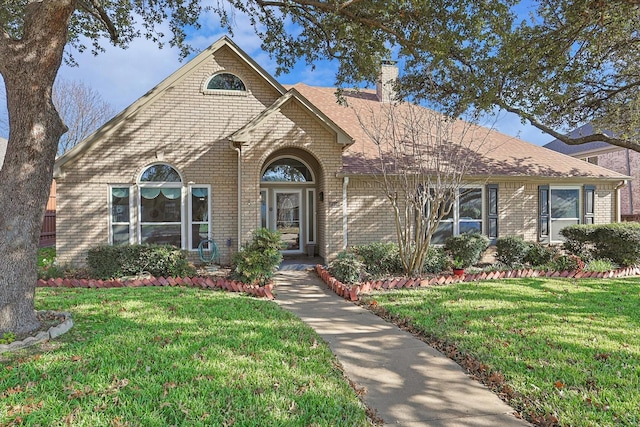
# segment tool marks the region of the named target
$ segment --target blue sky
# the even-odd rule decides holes
[[[60,79],[81,81],[95,89],[117,112],[122,110],[183,65],[179,60],[179,50],[166,47],[160,50],[153,42],[143,39],[137,39],[126,50],[105,44],[106,52],[94,56],[89,51],[82,54],[74,53],[78,66],[73,68],[63,64],[58,75]],[[245,16],[236,15],[235,29],[232,38],[237,45],[251,56],[272,75],[276,68],[276,62],[260,49],[260,41]],[[327,61],[316,64],[314,71],[302,61],[287,74],[277,77],[282,84],[292,84],[300,82],[317,86],[334,86],[336,65]],[[554,139],[529,125],[522,124],[519,118],[503,111],[485,122],[500,131],[538,145],[542,145]],[[197,49],[204,49],[227,33],[220,29],[217,16],[209,15],[202,19],[202,29],[189,35],[189,43]],[[0,136],[6,137],[7,130],[0,127]],[[0,108],[0,114],[7,114],[3,104]]]

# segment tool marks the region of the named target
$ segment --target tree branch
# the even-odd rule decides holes
[[[80,7],[92,16],[103,23],[105,25],[106,29],[110,36],[112,42],[115,43],[118,41],[119,36],[114,24],[104,9],[99,3],[98,0],[77,0]]]

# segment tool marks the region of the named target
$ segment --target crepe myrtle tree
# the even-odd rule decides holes
[[[496,147],[487,140],[491,129],[466,121],[450,117],[414,104],[406,103],[383,103],[374,107],[356,109],[356,114],[363,129],[377,147],[378,174],[381,189],[392,209],[399,252],[404,271],[407,275],[416,276],[421,274],[434,236],[442,220],[450,216],[459,196],[468,190],[464,186],[485,182],[470,180],[469,173],[484,173],[482,157]]]
[[[518,0],[481,1],[477,0],[388,1],[381,0],[1,0],[0,5],[0,73],[4,79],[9,120],[9,141],[0,181],[0,331],[26,332],[39,326],[33,307],[36,278],[36,258],[38,237],[48,195],[58,141],[67,129],[52,101],[52,87],[65,52],[90,50],[99,54],[105,41],[125,48],[134,38],[145,37],[158,43],[178,47],[185,58],[190,52],[185,31],[199,29],[199,17],[206,13],[219,16],[222,26],[232,33],[235,13],[247,14],[263,42],[262,47],[277,58],[278,72],[286,70],[302,57],[312,66],[317,60],[329,58],[338,60],[337,86],[376,80],[380,62],[392,48],[407,70],[397,86],[400,94],[430,101],[455,117],[471,108],[488,111],[498,107],[511,111],[566,142],[581,143],[596,139],[639,150],[637,111],[639,82],[638,1],[544,0],[519,5],[533,17],[525,20],[517,10]],[[601,132],[571,141],[553,129],[588,121],[616,132],[616,137]]]

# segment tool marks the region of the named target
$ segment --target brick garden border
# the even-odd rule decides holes
[[[273,282],[263,286],[251,285],[245,284],[237,281],[218,277],[214,278],[197,276],[195,277],[175,278],[171,277],[167,278],[161,277],[157,278],[153,277],[146,278],[125,280],[123,281],[118,279],[110,280],[86,279],[64,279],[60,278],[45,280],[39,279],[37,283],[37,287],[55,287],[78,288],[113,288],[132,287],[155,286],[179,286],[194,287],[204,289],[218,289],[233,292],[242,292],[256,296],[273,300]]]
[[[375,290],[380,290],[444,285],[456,283],[513,278],[532,278],[539,277],[562,278],[619,278],[640,275],[640,267],[634,267],[622,268],[606,272],[594,272],[578,270],[562,272],[526,269],[465,274],[461,276],[449,275],[443,275],[430,278],[391,278],[383,280],[370,281],[354,285],[344,284],[331,275],[325,267],[318,264],[315,269],[320,278],[337,294],[350,301],[358,301],[360,295]]]

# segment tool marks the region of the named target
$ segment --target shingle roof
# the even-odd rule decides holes
[[[568,178],[583,177],[603,179],[624,179],[625,176],[609,170],[524,141],[484,127],[472,125],[472,131],[475,140],[482,141],[482,149],[472,154],[477,156],[467,171],[470,176],[536,177],[547,178],[564,177]],[[314,87],[299,83],[292,86],[323,112],[354,139],[355,143],[345,149],[343,153],[343,174],[370,174],[376,171],[379,161],[379,150],[360,125],[356,111],[369,110],[374,111],[382,105],[373,91],[343,91],[347,106],[337,104],[336,89],[328,87]],[[476,143],[466,138],[469,147]],[[438,113],[429,110],[433,115]]]
[[[572,156],[578,154],[614,148],[613,146],[605,142],[600,141],[590,142],[585,144],[575,145],[569,145],[557,139],[556,139],[544,145],[544,147],[558,152],[564,154]],[[586,124],[569,133],[571,137],[577,137],[589,135],[593,134],[593,128],[591,124]]]

